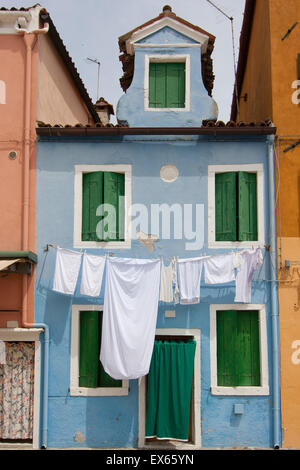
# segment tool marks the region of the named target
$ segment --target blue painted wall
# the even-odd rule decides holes
[[[96,299],[80,296],[78,291],[79,279],[74,297],[66,296],[52,291],[55,256],[55,249],[43,250],[49,242],[66,248],[73,248],[74,193],[74,166],[78,164],[132,164],[132,202],[144,204],[150,207],[150,203],[204,203],[204,247],[199,251],[185,251],[185,240],[159,240],[151,254],[138,240],[133,240],[131,249],[121,250],[86,250],[98,254],[111,251],[122,257],[155,258],[163,256],[167,265],[171,256],[191,257],[206,253],[223,252],[227,250],[209,250],[207,246],[207,199],[208,183],[207,170],[209,164],[231,164],[260,163],[264,164],[265,184],[265,230],[267,243],[269,226],[267,144],[263,138],[244,139],[232,138],[177,137],[171,138],[141,137],[85,139],[41,138],[37,144],[37,246],[38,262],[36,278],[35,321],[48,323],[50,330],[49,407],[48,447],[132,447],[137,445],[138,427],[138,384],[136,380],[130,381],[130,394],[124,397],[71,397],[69,393],[70,381],[71,304],[103,303],[104,284],[100,297]],[[210,347],[209,304],[234,303],[234,285],[214,286],[201,285],[201,303],[196,305],[176,305],[160,303],[157,324],[158,328],[201,328],[201,401],[202,447],[224,447],[245,446],[272,447],[272,366],[270,316],[270,275],[267,255],[263,268],[256,274],[257,280],[252,285],[252,303],[266,303],[268,339],[269,381],[271,392],[270,396],[254,396],[236,397],[214,396],[210,393]],[[179,169],[178,180],[170,184],[160,180],[160,167],[167,163],[172,163]],[[234,415],[232,406],[236,403],[244,403],[244,414],[240,416]],[[164,311],[171,308],[176,310],[176,318],[165,318]],[[81,443],[73,439],[79,430],[85,437],[85,441]]]
[[[217,103],[209,96],[202,81],[201,70],[201,51],[200,47],[194,47],[196,42],[185,36],[167,27],[138,42],[143,43],[144,47],[135,49],[134,68],[134,73],[132,82],[126,93],[120,99],[118,103],[116,113],[118,121],[123,124],[127,123],[131,127],[139,126],[152,127],[164,126],[168,127],[177,126],[199,126],[202,120],[211,119],[217,119],[218,113]],[[145,87],[145,55],[159,55],[164,56],[169,55],[186,55],[190,57],[190,111],[145,111],[144,103]],[[174,45],[174,47],[163,47],[168,43]],[[186,44],[186,47],[175,47],[179,44]],[[161,45],[161,47],[151,47],[151,44]]]

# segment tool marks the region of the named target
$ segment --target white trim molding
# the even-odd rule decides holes
[[[45,330],[38,328],[31,328],[27,329],[23,328],[0,328],[0,341],[16,341],[14,342],[24,341],[35,342],[34,369],[34,379],[33,402],[33,430],[32,449],[39,449],[39,431],[40,409],[40,401],[41,389],[40,385],[41,373],[41,352],[40,335]],[[6,443],[2,443],[0,447],[5,447]]]
[[[265,202],[264,193],[264,175],[263,164],[235,164],[233,165],[208,165],[208,247],[211,248],[252,248],[263,247],[265,243],[265,219],[264,200]],[[242,171],[257,174],[257,214],[258,236],[258,241],[216,241],[215,222],[215,175],[218,173],[233,172],[237,172]]]
[[[6,104],[6,83],[2,80],[0,80],[0,104]]]
[[[127,249],[131,248],[130,217],[130,213],[132,197],[132,165],[114,164],[101,164],[97,165],[75,165],[74,197],[74,248],[90,248]],[[125,223],[124,234],[124,241],[114,241],[110,242],[100,241],[82,241],[81,235],[82,229],[82,197],[83,173],[94,172],[98,172],[96,171],[123,173],[125,176],[125,215],[124,219]]]
[[[99,311],[103,310],[103,305],[82,305],[73,305],[72,308],[71,331],[71,353],[70,376],[70,396],[124,396],[129,394],[129,380],[122,380],[122,387],[99,387],[95,388],[81,387],[79,385],[79,354],[80,340],[79,342],[80,334],[80,311]]]
[[[126,50],[128,54],[133,55],[134,53],[134,47],[137,42],[154,33],[164,28],[165,27],[169,27],[174,30],[187,37],[199,43],[201,47],[202,54],[206,52],[207,46],[209,40],[209,36],[204,33],[206,32],[201,32],[194,29],[169,17],[165,17],[161,19],[154,22],[149,25],[135,31],[126,41]],[[188,47],[192,44],[187,43],[185,47]]]
[[[147,442],[145,438],[146,412],[146,377],[141,377],[139,380],[139,418],[138,447],[146,449],[153,447],[157,449],[162,446],[174,448],[178,445],[180,449],[192,449],[201,446],[201,341],[201,329],[161,328],[162,329],[156,329],[155,335],[160,335],[173,337],[176,336],[193,336],[196,343],[196,347],[194,363],[194,370],[192,390],[192,403],[193,409],[191,415],[192,423],[192,442],[182,443],[184,442],[171,440],[171,444],[169,444],[165,441]]]
[[[144,85],[144,107],[145,111],[162,112],[185,112],[190,111],[190,54],[145,54],[145,62]],[[185,63],[185,107],[181,108],[153,108],[149,107],[149,69],[150,63],[171,63]]]
[[[211,393],[214,395],[238,395],[242,396],[251,395],[269,395],[268,353],[267,346],[267,338],[266,313],[265,304],[210,304],[210,351],[211,373]],[[260,355],[260,362],[261,386],[240,386],[232,387],[218,386],[217,379],[217,311],[223,311],[225,310],[237,310],[241,311],[254,310],[258,311],[259,321],[259,333]]]

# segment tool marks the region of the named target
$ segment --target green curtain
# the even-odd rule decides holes
[[[194,360],[196,343],[193,339],[186,342],[182,341],[155,341],[148,378],[147,403],[146,428],[146,437],[155,437],[163,439],[169,439],[188,440],[191,396],[193,378]]]

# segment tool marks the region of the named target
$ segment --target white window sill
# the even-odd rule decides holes
[[[190,111],[190,109],[186,107],[182,108],[151,108],[147,107],[146,106],[145,111],[158,112],[186,112]]]
[[[213,249],[222,248],[229,248],[227,249],[235,248],[246,249],[263,248],[264,246],[264,242],[262,241],[241,241],[243,242],[235,241],[236,242],[230,241],[209,241],[208,244],[208,248],[215,248]]]
[[[74,242],[74,248],[87,248],[94,249],[92,248],[100,249],[98,248],[105,249],[130,249],[131,247],[131,240],[127,240],[123,241],[116,241],[112,242],[98,241],[100,242],[94,241],[80,241]]]
[[[251,387],[247,386],[228,387],[220,386],[215,386],[211,387],[211,394],[214,395],[223,395],[230,396],[228,395],[239,396],[245,396],[250,395],[265,396],[269,395],[269,386],[255,386]]]
[[[127,396],[129,393],[129,388],[128,384],[121,387],[101,387],[97,388],[77,387],[71,387],[70,391],[70,395],[73,396]]]

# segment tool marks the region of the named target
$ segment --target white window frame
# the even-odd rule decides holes
[[[122,380],[122,387],[100,387],[92,388],[79,386],[79,370],[80,326],[80,311],[103,311],[103,305],[83,305],[73,305],[72,308],[71,333],[71,353],[70,376],[70,396],[124,396],[129,394],[129,380]]]
[[[145,65],[144,88],[144,107],[145,111],[162,112],[185,112],[190,111],[190,54],[178,54],[174,55],[168,54],[145,54]],[[181,108],[155,108],[149,107],[149,71],[150,63],[154,63],[185,63],[185,107]]]
[[[212,395],[269,395],[268,355],[267,344],[266,311],[265,304],[214,304],[210,306],[210,351],[211,373],[211,391]],[[224,311],[227,310],[247,311],[252,310],[258,311],[259,321],[259,334],[260,356],[260,370],[261,386],[240,386],[232,387],[218,386],[217,379],[217,311]]]
[[[75,165],[74,197],[74,248],[92,248],[127,249],[131,248],[130,219],[130,213],[132,194],[131,196],[132,186],[132,165],[113,164],[109,165],[105,164],[101,164],[97,165]],[[125,196],[124,237],[124,241],[82,241],[82,202],[83,180],[83,173],[98,172],[97,171],[123,173],[125,176]]]
[[[264,210],[264,175],[263,164],[236,164],[232,165],[208,165],[208,248],[252,248],[263,247],[265,243]],[[215,214],[215,175],[218,173],[233,172],[237,172],[242,171],[252,173],[256,173],[257,177],[257,214],[258,236],[258,240],[254,241],[216,241]]]
[[[153,442],[145,440],[146,411],[146,376],[139,378],[139,419],[138,447],[143,449],[158,448],[161,446],[173,448],[173,450],[177,446],[181,449],[191,449],[201,447],[202,442],[201,439],[201,340],[201,329],[163,328],[160,329],[156,329],[155,335],[172,336],[193,336],[196,342],[196,346],[194,364],[194,369],[192,390],[193,398],[192,426],[193,432],[193,443],[171,440],[171,444],[169,444],[164,440]]]
[[[34,379],[33,402],[33,431],[32,442],[29,446],[35,449],[39,449],[39,439],[40,431],[39,433],[40,411],[40,395],[41,373],[41,348],[40,335],[44,330],[40,328],[0,328],[0,341],[16,341],[14,342],[27,341],[34,342],[35,346],[34,359]],[[10,444],[12,448],[20,448],[28,446],[29,444],[18,443],[17,440],[15,444]],[[7,443],[0,443],[0,447],[7,447]]]

